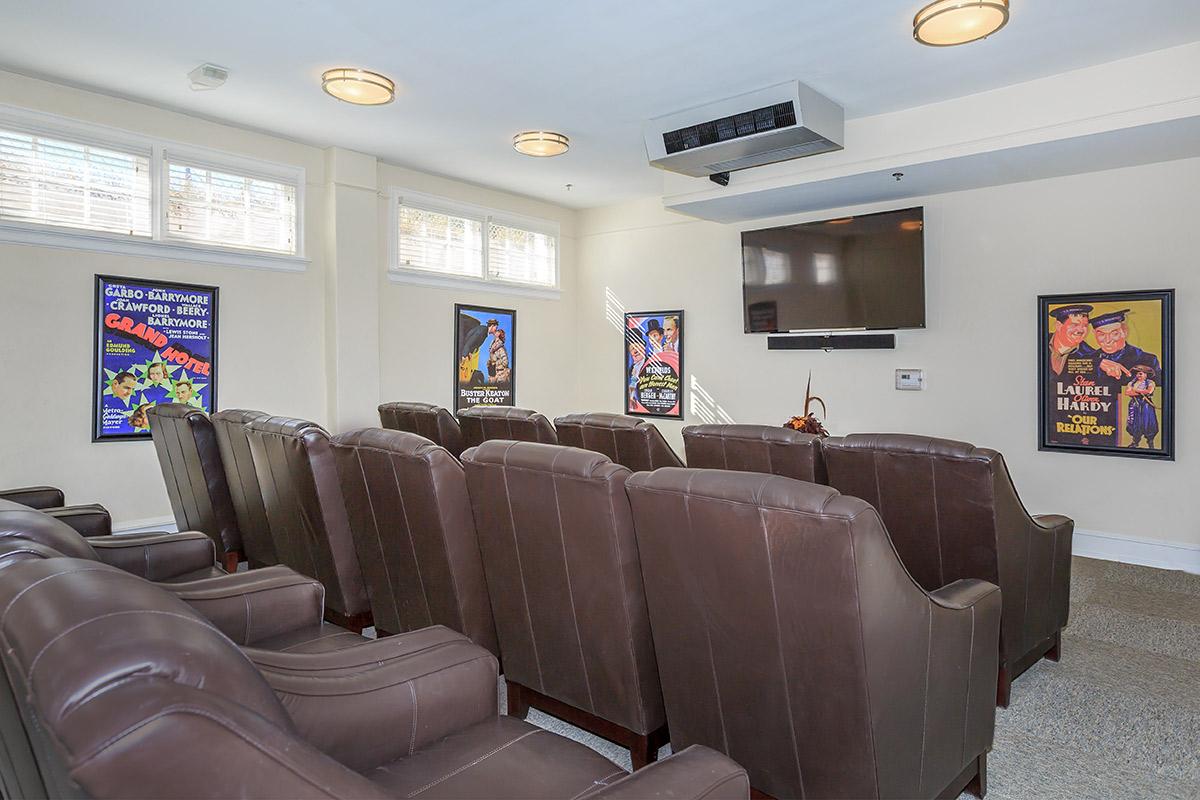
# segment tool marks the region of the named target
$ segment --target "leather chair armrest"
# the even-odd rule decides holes
[[[1074,522],[1072,518],[1057,514],[1044,514],[1031,517],[1032,521],[1036,527],[1047,530],[1073,532]]]
[[[205,534],[198,532],[182,532],[127,535],[120,535],[89,540],[100,561],[152,581],[164,581],[192,572],[211,567],[215,564],[215,551],[212,540]]]
[[[582,797],[609,800],[640,800],[644,798],[677,798],[681,800],[746,800],[750,795],[750,783],[745,769],[727,757],[703,746],[694,745],[663,760],[651,764],[611,784],[598,788]]]
[[[300,574],[284,566],[273,566],[255,570],[167,584],[163,586],[212,622],[224,633],[240,645],[250,645],[271,637],[308,627],[319,627],[322,622],[324,602],[324,588],[319,581]]]
[[[0,499],[6,500],[37,509],[43,509],[63,506],[65,502],[64,493],[56,487],[44,486],[34,486],[0,490]]]
[[[417,749],[467,727],[497,716],[498,663],[491,653],[443,626],[435,626],[334,651],[319,653],[293,653],[244,648],[274,690],[305,739],[351,769],[362,772],[412,754]]]
[[[112,535],[112,525],[110,513],[101,505],[97,504],[85,504],[42,509],[45,513],[67,524],[81,535],[87,538]]]
[[[959,579],[929,594],[930,599],[941,606],[948,609],[961,610],[969,608],[975,605],[993,592],[999,594],[1000,590],[997,585],[978,579]]]

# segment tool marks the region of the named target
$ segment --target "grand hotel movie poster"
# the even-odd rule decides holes
[[[1039,396],[1040,449],[1164,459],[1174,458],[1174,425],[1173,290],[1043,296],[1038,299],[1041,322]]]

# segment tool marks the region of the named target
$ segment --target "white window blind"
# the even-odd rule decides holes
[[[0,128],[0,219],[148,238],[152,231],[150,160],[148,153],[118,150],[89,143]]]
[[[165,238],[289,255],[297,254],[297,183],[231,173],[167,157],[166,161],[167,185]]]
[[[488,274],[492,279],[550,287],[556,285],[557,238],[550,234],[494,222],[489,222],[488,249]]]
[[[398,268],[419,270],[460,277],[482,278],[484,274],[483,228],[485,220],[403,202],[399,205]]]

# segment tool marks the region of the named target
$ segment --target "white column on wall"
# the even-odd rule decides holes
[[[326,202],[327,226],[326,249],[326,347],[328,418],[333,433],[378,424],[377,407],[380,396],[378,265],[377,163],[375,157],[335,147],[325,150],[327,183]]]

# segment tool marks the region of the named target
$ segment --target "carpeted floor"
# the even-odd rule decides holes
[[[1200,576],[1082,558],[1073,559],[1071,621],[1063,636],[1063,657],[1060,663],[1041,661],[1013,683],[1011,707],[997,710],[995,744],[989,759],[989,800],[1029,800],[1033,798],[1093,800],[1159,798],[1176,800],[1200,798]],[[588,745],[629,770],[628,751],[540,712],[530,711],[529,721]]]

